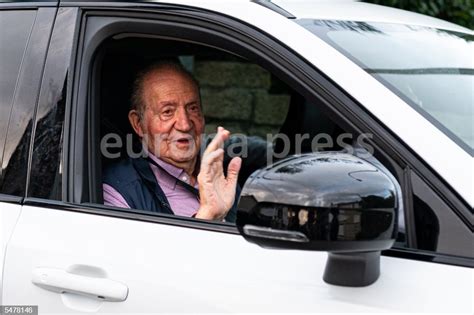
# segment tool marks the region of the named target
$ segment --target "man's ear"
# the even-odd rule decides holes
[[[137,110],[130,110],[128,115],[129,121],[136,134],[141,138],[143,137],[144,133],[142,127],[141,116],[138,112]]]

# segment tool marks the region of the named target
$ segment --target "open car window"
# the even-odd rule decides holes
[[[205,117],[205,130],[202,143],[207,144],[216,132],[218,126],[223,126],[231,132],[231,138],[227,143],[225,166],[233,156],[242,156],[243,163],[239,178],[239,185],[243,187],[247,178],[256,170],[288,155],[323,150],[339,150],[353,141],[352,137],[338,138],[344,131],[327,117],[313,104],[308,103],[305,99],[277,77],[257,64],[238,56],[205,46],[175,41],[146,38],[122,37],[118,36],[105,43],[98,66],[101,70],[98,91],[100,91],[100,141],[102,169],[115,162],[140,151],[139,144],[128,120],[128,112],[130,108],[133,83],[136,76],[147,65],[164,60],[179,63],[199,82],[203,113]]]

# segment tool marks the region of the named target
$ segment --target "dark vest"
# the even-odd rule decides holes
[[[103,174],[103,183],[110,185],[121,194],[131,208],[145,210],[158,213],[174,214],[164,193],[159,185],[147,160],[143,158],[127,158],[106,168]],[[237,187],[235,202],[233,206],[226,216],[226,222],[235,222],[236,216],[237,203],[240,193],[240,186]]]

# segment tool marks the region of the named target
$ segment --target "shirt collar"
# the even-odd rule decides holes
[[[177,178],[179,178],[185,173],[183,169],[177,167],[158,158],[153,154],[149,152],[149,157],[160,166],[168,173],[174,177]]]

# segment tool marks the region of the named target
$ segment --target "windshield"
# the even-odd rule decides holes
[[[428,119],[471,155],[474,150],[473,110],[474,104],[474,50],[473,35],[425,27],[398,24],[300,19],[298,23],[325,41],[352,60],[402,98],[415,109]]]

